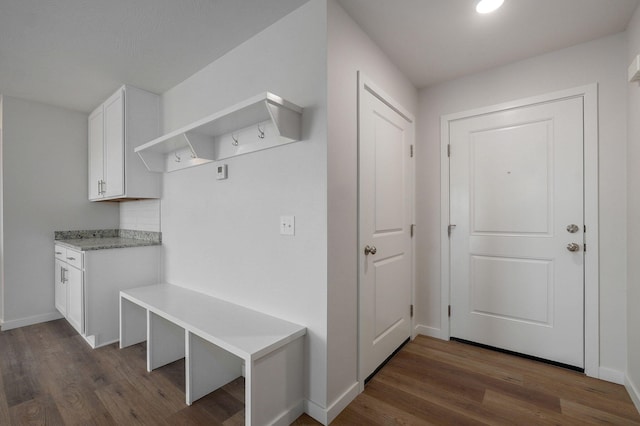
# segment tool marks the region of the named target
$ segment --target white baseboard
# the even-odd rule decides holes
[[[287,410],[275,420],[271,424],[274,426],[286,426],[290,425],[299,417],[303,414],[304,410],[304,401],[301,401],[291,408]]]
[[[640,412],[640,390],[630,379],[627,374],[624,381],[624,385],[630,396],[637,410]]]
[[[309,400],[305,400],[304,405],[304,409],[306,414],[307,414],[314,419],[324,425],[328,425],[327,418],[327,409],[323,408],[315,403]]]
[[[625,376],[624,372],[604,367],[599,367],[599,379],[611,382],[622,385],[625,383]]]
[[[327,415],[328,424],[332,422],[358,395],[360,391],[359,382],[356,382],[351,385],[351,387],[338,398],[331,405],[328,410]]]
[[[359,382],[355,382],[339,397],[331,404],[329,408],[325,408],[321,407],[310,400],[306,400],[304,405],[305,411],[308,415],[324,425],[330,424],[348,405],[350,403],[356,398],[359,393]]]
[[[58,311],[54,312],[28,317],[12,320],[4,320],[2,324],[1,329],[3,331],[36,324],[46,322],[63,318],[63,316]]]
[[[414,330],[415,334],[423,335],[440,339],[442,339],[441,334],[441,329],[427,326],[423,325],[415,325]]]

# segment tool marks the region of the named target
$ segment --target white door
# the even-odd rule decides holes
[[[451,336],[582,368],[584,364],[584,296],[583,97],[567,99],[532,105],[466,118],[450,123],[451,156],[450,161],[450,223],[456,225],[451,234]]]
[[[124,116],[124,92],[120,90],[108,99],[104,104],[104,150],[105,154],[104,177],[105,184],[104,193],[104,197],[111,197],[123,195],[125,190],[124,185],[124,133],[125,129]]]
[[[68,269],[67,276],[68,297],[67,316],[67,320],[80,334],[84,333],[84,305],[83,282],[82,271],[79,269],[69,265],[65,267]]]
[[[98,199],[103,197],[101,190],[101,183],[103,179],[104,161],[104,118],[103,107],[101,106],[90,115],[88,122],[88,152],[89,156],[88,179],[88,196],[90,200]]]
[[[409,115],[400,113],[400,107],[360,76],[359,107],[359,227],[360,351],[360,378],[364,379],[371,375],[388,357],[411,336],[410,306],[412,298],[412,244],[410,230],[413,214],[413,161],[411,152],[414,135],[414,125]]]
[[[55,258],[55,279],[54,281],[55,285],[54,289],[55,301],[55,307],[63,316],[67,317],[67,290],[65,282],[66,282],[66,273],[65,269],[68,268],[66,264],[59,260]]]

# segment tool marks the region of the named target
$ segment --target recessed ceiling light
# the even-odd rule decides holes
[[[498,9],[503,4],[504,0],[481,0],[477,3],[476,10],[479,14],[484,14],[492,12]]]

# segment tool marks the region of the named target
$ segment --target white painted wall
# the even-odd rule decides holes
[[[601,373],[611,378],[622,377],[626,367],[627,316],[626,311],[627,254],[626,171],[626,107],[627,85],[625,78],[627,57],[625,35],[618,34],[428,88],[420,91],[417,122],[417,184],[418,202],[417,207],[418,305],[417,318],[423,333],[440,335],[440,119],[442,115],[542,94],[592,83],[599,83],[599,120],[600,266],[600,353]]]
[[[119,211],[120,221],[119,228],[122,229],[142,231],[160,232],[161,228],[160,217],[160,200],[138,200],[134,201],[121,202],[119,205]]]
[[[3,96],[0,94],[0,328],[1,328],[4,316],[4,249],[3,244],[4,240],[3,233],[3,198],[4,200],[3,191],[4,182],[3,175],[3,142],[2,144],[3,136]]]
[[[87,115],[47,105],[5,96],[3,100],[2,176],[3,196],[2,227],[4,274],[4,288],[3,329],[34,323],[57,317],[54,305],[54,265],[53,246],[54,230],[113,228],[118,226],[118,205],[110,203],[90,203],[87,198]]]
[[[417,91],[381,51],[357,25],[335,0],[328,0],[328,165],[327,181],[328,187],[328,350],[328,402],[330,407],[335,404],[335,413],[346,399],[339,399],[343,394],[353,388],[357,381],[358,308],[357,257],[358,250],[357,229],[357,71],[361,71],[409,111],[415,114],[417,102]]]
[[[640,82],[627,83],[628,95],[628,128],[627,163],[627,201],[628,205],[627,216],[628,238],[627,243],[628,269],[627,297],[626,301],[627,313],[627,369],[626,386],[633,398],[637,408],[640,410],[640,326],[640,263],[640,224],[638,220],[640,214]],[[627,30],[627,36],[628,48],[625,65],[629,65],[633,59],[640,53],[640,8],[637,8]]]
[[[216,162],[164,175],[161,209],[166,281],[208,293],[307,326],[307,397],[320,407],[325,407],[327,395],[327,223],[326,26],[326,6],[324,0],[312,0],[300,8],[163,94],[164,128],[168,131],[225,108],[262,92],[270,91],[304,108],[303,141],[223,161],[228,165],[228,180],[215,180]],[[295,237],[279,236],[280,215],[295,215]]]

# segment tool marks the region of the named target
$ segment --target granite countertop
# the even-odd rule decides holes
[[[74,249],[82,251],[148,246],[161,245],[161,232],[140,231],[116,229],[108,230],[93,230],[71,231],[56,231],[54,235],[55,243]]]

